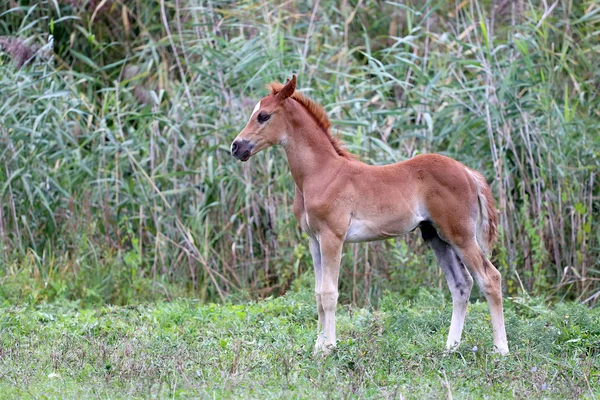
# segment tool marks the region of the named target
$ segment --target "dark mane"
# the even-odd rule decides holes
[[[341,156],[347,158],[355,158],[355,156],[347,151],[341,139],[337,136],[333,136],[330,131],[331,123],[323,107],[300,92],[295,91],[291,96],[291,97],[303,106],[307,112],[311,115],[327,136],[336,153]],[[272,82],[266,86],[272,93],[274,95],[278,93],[284,86],[283,84],[276,82]]]

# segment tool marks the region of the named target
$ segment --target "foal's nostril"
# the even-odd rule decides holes
[[[251,152],[255,145],[249,141],[245,139],[238,139],[233,142],[231,146],[231,155],[238,160],[245,161],[249,159]]]

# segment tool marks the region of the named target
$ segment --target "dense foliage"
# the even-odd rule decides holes
[[[372,0],[293,2],[252,2],[177,0],[124,1],[113,0],[11,1],[0,4],[0,277],[0,295],[6,298],[29,297],[35,301],[63,297],[94,303],[124,303],[189,294],[211,302],[231,295],[252,297],[283,294],[312,268],[306,244],[291,214],[294,185],[281,150],[271,149],[241,165],[227,154],[230,142],[244,125],[256,101],[265,95],[264,83],[298,74],[300,88],[324,105],[348,148],[366,162],[383,165],[425,152],[441,152],[483,172],[491,183],[499,207],[501,235],[492,258],[503,274],[507,294],[526,292],[575,298],[593,303],[600,294],[600,194],[598,173],[600,164],[600,6],[596,1],[516,2],[498,1],[435,1],[381,2]],[[422,285],[443,285],[441,274],[417,234],[399,240],[346,246],[341,275],[342,302],[377,301],[384,289],[414,295]]]

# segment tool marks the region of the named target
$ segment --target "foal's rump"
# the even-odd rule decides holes
[[[424,154],[407,161],[406,166],[410,168],[421,189],[422,200],[425,205],[430,221],[444,240],[459,246],[476,238],[479,247],[486,253],[491,247],[496,237],[496,226],[497,220],[492,193],[483,176],[479,173],[450,158],[436,154]]]

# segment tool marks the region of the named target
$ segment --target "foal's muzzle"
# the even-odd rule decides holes
[[[232,156],[241,161],[246,161],[250,158],[252,150],[255,146],[251,142],[245,139],[239,139],[241,140],[236,140],[232,143],[231,148],[231,152]]]

